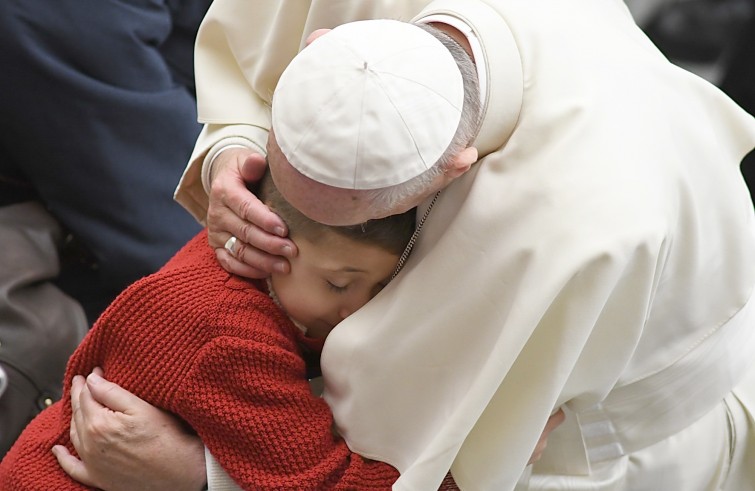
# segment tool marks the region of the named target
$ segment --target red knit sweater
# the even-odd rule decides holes
[[[350,452],[343,440],[332,435],[332,414],[323,400],[311,395],[305,373],[300,333],[267,295],[249,282],[228,274],[219,266],[203,232],[192,240],[158,272],[131,285],[106,310],[68,362],[63,398],[32,421],[0,465],[0,489],[4,491],[78,490],[88,489],[73,481],[61,470],[51,452],[52,445],[62,444],[74,451],[69,439],[71,379],[75,374],[87,374],[96,366],[103,367],[106,377],[152,404],[178,415],[196,431],[207,447],[234,480],[247,490],[309,490],[344,489],[356,490],[389,489],[398,476],[397,470],[384,463],[368,461]]]

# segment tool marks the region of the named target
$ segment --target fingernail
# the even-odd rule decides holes
[[[289,245],[284,245],[282,248],[282,255],[286,257],[292,257],[293,255],[293,248]]]
[[[104,381],[104,379],[95,373],[88,374],[87,381],[92,384],[95,385],[99,384]]]
[[[279,236],[282,237],[286,237],[286,233],[285,228],[281,227],[277,227],[274,229],[274,233]]]
[[[273,266],[274,271],[278,273],[284,274],[287,273],[287,266],[285,262],[275,262]]]
[[[53,455],[57,457],[60,450],[59,449],[59,445],[54,445],[56,446],[53,446],[51,450],[52,450]]]

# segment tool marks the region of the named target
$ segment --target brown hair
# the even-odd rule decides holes
[[[301,236],[314,244],[328,233],[335,233],[363,244],[375,245],[398,256],[402,254],[414,231],[416,210],[412,209],[400,214],[394,215],[379,219],[370,220],[361,224],[346,226],[329,226],[311,220],[288,203],[280,193],[274,183],[268,170],[259,184],[259,198],[282,218],[289,228],[290,237]]]

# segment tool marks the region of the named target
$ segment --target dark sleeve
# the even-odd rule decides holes
[[[175,400],[175,411],[195,429],[211,453],[234,480],[245,489],[313,490],[348,489],[371,490],[389,490],[399,473],[386,463],[369,461],[351,452],[341,438],[335,437],[332,431],[333,420],[329,408],[322,399],[312,396],[304,376],[304,363],[295,351],[275,342],[246,340],[230,337],[216,338],[200,352]]]
[[[99,268],[92,276],[99,286],[85,291],[107,302],[131,282],[156,270],[201,227],[171,198],[202,126],[196,122],[196,102],[188,89],[176,81],[174,59],[165,57],[174,52],[175,23],[166,1],[135,2],[88,0],[65,0],[34,2],[10,0],[0,2],[0,66],[6,67],[0,86],[0,105],[3,109],[0,131],[4,162],[0,165],[20,170],[44,203],[94,257]],[[201,7],[207,0],[182,0],[182,10]],[[180,41],[190,53],[193,48],[193,36]]]

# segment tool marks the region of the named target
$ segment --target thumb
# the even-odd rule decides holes
[[[70,453],[66,447],[59,445],[55,445],[52,449],[52,453],[53,453],[63,471],[75,480],[87,486],[95,487],[95,484],[87,468],[81,461]]]
[[[86,383],[92,397],[95,401],[113,411],[128,414],[132,414],[139,405],[145,403],[141,399],[116,384],[106,380],[95,371],[87,376]]]
[[[253,153],[245,158],[240,169],[240,173],[243,180],[248,183],[252,182],[256,182],[260,180],[266,171],[267,164],[264,156],[258,153]]]

